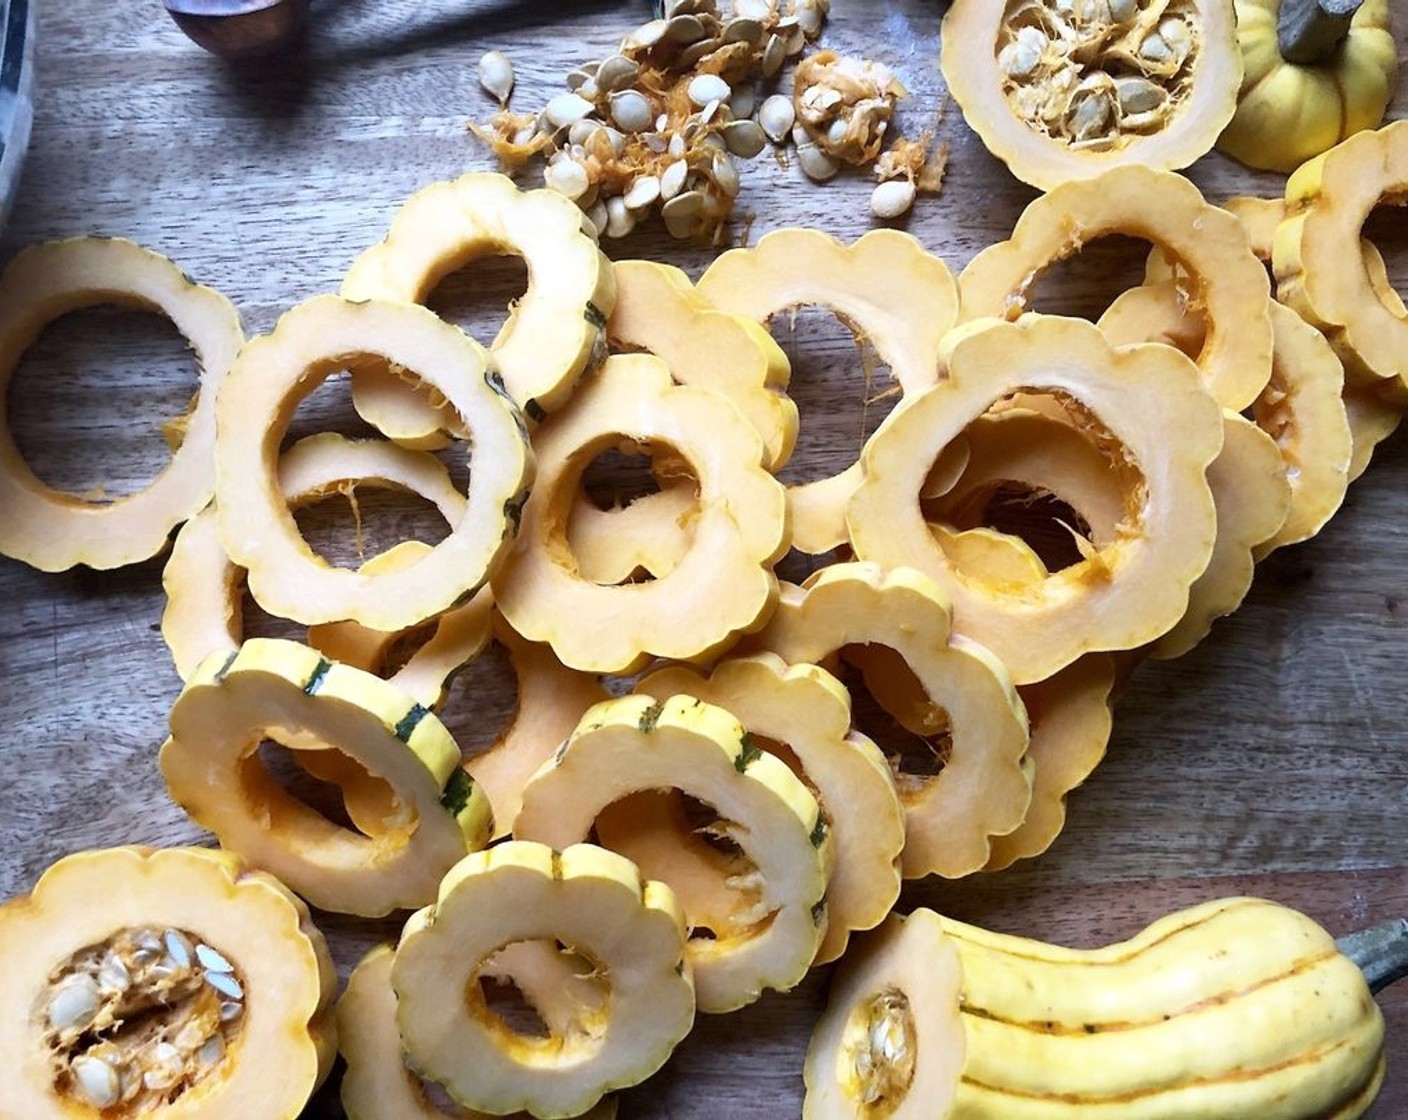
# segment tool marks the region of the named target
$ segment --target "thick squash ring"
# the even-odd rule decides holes
[[[1243,71],[1233,7],[1227,0],[1194,0],[1177,6],[1188,21],[1176,20],[1187,39],[1187,61],[1169,57],[1175,42],[1162,38],[1159,15],[1175,15],[1171,5],[1126,5],[1131,13],[1115,25],[1108,18],[1111,6],[1083,8],[1050,0],[954,0],[943,20],[940,37],[942,73],[965,118],[991,153],[1004,162],[1016,177],[1045,191],[1131,164],[1171,171],[1187,167],[1209,151],[1235,112]],[[1070,82],[1058,88],[1072,99],[1049,120],[1037,86],[1024,84],[1028,74],[1042,75],[1038,62],[1050,57],[1080,60],[1072,68],[1047,75],[1049,88],[1065,77]],[[1063,43],[1054,30],[1048,37],[1037,20],[1024,25],[1014,42],[1008,27],[1012,11],[1043,13],[1049,23],[1062,19],[1088,36],[1084,42]],[[1136,83],[1140,95],[1155,102],[1125,111],[1115,76]],[[1042,46],[1029,68],[1026,59],[1009,61],[1009,45],[1031,50],[1024,33],[1034,31]],[[1090,105],[1106,105],[1103,120],[1091,119],[1095,134],[1084,138],[1079,127]],[[1147,118],[1172,105],[1164,119],[1122,132],[1117,124],[1129,118]],[[1158,57],[1143,52],[1153,39],[1163,48]],[[1037,104],[1023,105],[1023,94],[1037,94]],[[1073,93],[1088,92],[1091,100],[1077,103]],[[1073,128],[1069,137],[1051,133]]]
[[[1171,629],[1188,609],[1188,588],[1207,566],[1216,539],[1216,515],[1206,473],[1223,441],[1222,413],[1185,356],[1163,345],[1112,348],[1096,326],[1082,320],[1029,316],[1016,323],[974,323],[952,333],[947,378],[892,416],[868,442],[861,456],[865,479],[847,509],[856,557],[888,567],[911,566],[935,579],[952,601],[954,630],[988,647],[1006,666],[1017,684],[1046,679],[1085,652],[1135,648]],[[1131,464],[1143,480],[1128,496],[1128,513],[1115,540],[1094,555],[1021,592],[984,585],[980,576],[958,570],[929,530],[918,499],[927,471],[945,446],[996,402],[1022,392],[1050,393],[1094,415],[1118,447],[1109,450]]]
[[[1272,378],[1249,410],[1259,426],[1275,440],[1281,452],[1292,503],[1280,530],[1253,550],[1258,561],[1279,547],[1314,537],[1339,508],[1345,496],[1354,447],[1353,433],[1347,416],[1343,367],[1324,337],[1287,307],[1275,302],[1271,306],[1275,339]],[[1098,325],[1116,345],[1147,341],[1163,342],[1194,355],[1202,345],[1203,328],[1197,316],[1186,313],[1174,285],[1156,282],[1126,291],[1110,306]]]
[[[401,1038],[396,1025],[396,994],[390,983],[394,947],[384,944],[370,951],[354,969],[337,1006],[339,1048],[347,1064],[340,1085],[340,1099],[349,1120],[491,1120],[487,1113],[469,1113],[461,1108],[449,1113],[430,1102],[423,1080],[407,1068]],[[604,1098],[581,1120],[614,1120],[618,1111],[615,1097]],[[528,1113],[513,1113],[510,1120],[531,1120]],[[546,1020],[545,1009],[534,1004],[534,1009]],[[521,943],[513,948],[536,947],[536,943]],[[524,984],[511,972],[521,989]],[[528,994],[531,1003],[536,992]]]
[[[1089,180],[1064,184],[1026,206],[1009,240],[989,247],[971,261],[959,278],[963,322],[985,317],[1015,319],[1026,310],[1026,295],[1045,268],[1078,252],[1085,243],[1114,233],[1150,240],[1172,257],[1193,287],[1192,300],[1204,310],[1209,324],[1206,345],[1196,361],[1211,392],[1224,407],[1240,411],[1252,403],[1270,378],[1273,343],[1266,272],[1250,251],[1244,226],[1225,211],[1206,202],[1196,187],[1180,175],[1126,165]]]
[[[923,688],[925,705],[942,717],[927,733],[949,732],[951,746],[943,769],[931,780],[902,776],[898,786],[906,817],[906,838],[902,858],[903,875],[909,879],[933,873],[955,879],[979,869],[989,857],[989,839],[1018,827],[1030,800],[1030,785],[1022,764],[1028,745],[1027,718],[1004,667],[981,646],[950,634],[947,601],[934,583],[916,571],[901,568],[886,572],[869,563],[835,564],[816,573],[801,587],[785,586],[781,603],[767,628],[749,641],[751,647],[775,651],[785,662],[823,664],[849,644],[890,648],[902,659]]]
[[[1372,209],[1385,202],[1403,206],[1408,194],[1408,121],[1396,121],[1375,131],[1360,132],[1302,166],[1290,177],[1286,189],[1287,219],[1278,227],[1272,251],[1278,298],[1327,335],[1346,367],[1346,375],[1369,384],[1392,383],[1389,387],[1398,397],[1408,392],[1408,316],[1403,313],[1402,302],[1385,300],[1375,289],[1369,268],[1352,258],[1346,262],[1345,246],[1357,243]]]
[[[240,606],[245,572],[229,560],[219,539],[214,508],[208,507],[182,527],[162,574],[167,601],[162,618],[162,636],[184,681],[212,651],[234,652],[244,638]],[[438,459],[382,441],[354,441],[333,433],[322,433],[300,440],[279,459],[279,485],[291,510],[359,485],[403,489],[431,501],[452,526],[463,516],[465,501]],[[426,707],[437,707],[451,674],[475,656],[488,638],[489,597],[483,590],[467,604],[440,615],[434,635],[390,680]],[[375,673],[380,668],[376,659],[401,632],[368,631],[354,623],[334,623],[310,628],[309,643],[329,657]],[[430,547],[410,540],[370,562],[405,564]]]
[[[788,229],[770,232],[751,248],[730,250],[715,260],[700,279],[697,291],[718,309],[764,323],[777,314],[806,304],[831,308],[859,337],[871,342],[904,394],[913,394],[937,380],[939,341],[958,318],[958,291],[947,265],[908,234],[886,229],[871,231],[849,245],[816,230]],[[846,542],[843,506],[859,482],[859,468],[854,464],[836,476],[789,488],[795,548],[818,555]]]
[[[581,209],[553,190],[520,191],[505,175],[473,172],[452,181],[434,183],[413,194],[395,215],[385,239],[353,262],[339,293],[351,301],[370,299],[424,303],[442,279],[487,253],[521,256],[529,269],[528,286],[490,348],[512,400],[535,422],[567,401],[578,379],[602,350],[602,333],[615,301],[613,266],[583,229]],[[360,415],[393,439],[422,447],[443,445],[442,429],[459,432],[461,421],[423,388],[415,389],[377,364],[353,374],[353,401]],[[443,386],[429,386],[443,396]]]
[[[159,1116],[166,1120],[296,1120],[332,1067],[337,1042],[331,1007],[337,976],[323,936],[313,925],[306,905],[272,877],[253,870],[231,853],[203,849],[123,847],[77,853],[58,862],[42,875],[31,894],[0,907],[0,948],[6,964],[0,979],[0,999],[7,1010],[0,1032],[0,1113],[25,1120],[70,1120],[74,1116]],[[217,965],[218,979],[202,971],[208,961]],[[114,972],[123,979],[119,987],[107,980]]]
[[[190,280],[174,263],[127,240],[79,238],[33,246],[16,255],[0,277],[0,509],[0,553],[45,571],[62,571],[80,564],[97,569],[111,569],[145,560],[163,551],[173,528],[208,504],[215,487],[213,455],[217,390],[245,340],[237,312],[226,296]],[[194,348],[200,368],[199,394],[179,447],[157,478],[141,491],[105,504],[53,489],[37,478],[25,463],[11,433],[4,403],[9,382],[23,355],[49,323],[68,312],[97,305],[115,304],[164,313]]]
[[[631,673],[644,666],[652,655],[687,661],[705,661],[734,641],[739,633],[756,628],[776,601],[777,581],[770,567],[786,552],[789,541],[785,490],[762,467],[763,444],[735,407],[709,390],[673,384],[666,364],[651,355],[620,355],[608,359],[567,408],[534,433],[541,477],[523,514],[524,525],[509,562],[493,584],[497,606],[514,630],[531,640],[548,642],[564,665],[587,672]],[[639,584],[601,587],[580,575],[564,535],[582,472],[596,454],[625,440],[664,443],[686,459],[701,488],[692,544],[675,569],[659,579]]]
[[[493,828],[487,799],[460,768],[460,750],[436,716],[389,684],[359,670],[327,661],[312,649],[283,639],[250,639],[232,656],[211,655],[195,672],[171,708],[171,735],[160,751],[159,763],[172,798],[226,847],[275,874],[319,908],[374,917],[433,900],[441,876],[470,850],[485,845]],[[400,813],[376,836],[361,836],[339,827],[283,791],[258,761],[257,750],[267,736],[293,748],[338,749],[391,787]]]
[[[672,891],[663,883],[647,881],[628,859],[582,843],[559,852],[537,843],[512,841],[464,858],[444,879],[435,904],[413,914],[402,933],[391,970],[398,1026],[411,1067],[442,1085],[461,1104],[499,1114],[521,1109],[543,1118],[574,1117],[593,1107],[606,1092],[638,1083],[656,1071],[694,1024],[695,998],[685,948],[684,919]],[[487,961],[505,946],[554,938],[594,963],[612,987],[606,1008],[584,1018],[576,1030],[537,1040],[509,1029],[488,1010],[477,982]]]
[[[250,593],[267,612],[309,625],[350,619],[377,630],[398,630],[418,623],[470,597],[488,578],[506,554],[533,479],[533,461],[521,415],[497,385],[482,347],[420,306],[371,301],[357,305],[333,296],[318,296],[284,314],[270,334],[252,340],[240,354],[220,394],[217,444],[217,512],[221,538],[232,560],[247,569]],[[443,392],[472,433],[472,465],[464,514],[430,554],[407,569],[371,576],[329,565],[304,542],[277,482],[277,448],[298,404],[351,357],[379,355],[416,372]]]
[[[732,712],[752,737],[782,746],[780,756],[815,793],[832,831],[836,862],[826,891],[829,916],[826,932],[813,963],[820,966],[841,957],[852,931],[870,929],[882,921],[896,901],[900,890],[899,857],[904,844],[904,811],[884,756],[872,741],[851,729],[851,700],[841,682],[815,665],[788,665],[775,655],[765,653],[721,661],[707,677],[684,667],[666,667],[641,680],[634,691],[663,701],[674,695],[689,695]]]
[[[742,849],[743,857],[729,863],[737,872],[731,912],[712,938],[690,938],[685,957],[692,965],[699,1010],[714,1013],[729,1012],[756,1000],[764,989],[788,990],[804,977],[818,950],[827,920],[826,888],[833,861],[830,830],[814,797],[781,760],[761,750],[729,712],[684,695],[662,701],[628,695],[589,710],[571,739],[527,784],[513,835],[559,846],[584,840],[601,814],[633,794],[678,790],[712,807],[722,820],[720,827]],[[697,924],[682,882],[676,891],[690,925]]]

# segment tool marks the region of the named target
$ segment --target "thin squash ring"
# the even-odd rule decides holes
[[[461,1104],[502,1113],[525,1108],[540,1117],[573,1117],[596,1105],[604,1093],[636,1084],[654,1073],[692,1027],[695,1014],[694,988],[686,958],[682,914],[672,891],[663,883],[647,881],[629,860],[593,845],[575,844],[559,852],[537,843],[512,841],[466,857],[444,878],[435,904],[413,914],[402,932],[391,969],[398,1026],[411,1066],[442,1085]],[[490,959],[504,946],[554,938],[596,963],[611,980],[611,1000],[580,1030],[536,1040],[494,1022],[476,983]]]
[[[511,626],[528,640],[548,642],[565,666],[591,672],[630,673],[642,668],[652,656],[688,661],[705,661],[761,623],[776,601],[777,582],[771,566],[787,551],[789,539],[785,490],[762,466],[762,441],[734,406],[708,390],[674,384],[663,361],[644,354],[609,357],[566,409],[538,429],[534,437],[541,475],[523,515],[523,527],[510,560],[492,583],[497,606]],[[581,474],[594,455],[625,440],[666,444],[687,460],[701,490],[692,544],[674,570],[648,583],[601,587],[580,575],[564,535]]]
[[[1147,239],[1176,259],[1195,289],[1192,297],[1205,311],[1209,325],[1206,345],[1196,361],[1211,392],[1224,407],[1240,411],[1250,405],[1269,380],[1273,346],[1267,275],[1251,252],[1245,227],[1230,214],[1206,202],[1196,187],[1180,175],[1128,164],[1091,179],[1064,184],[1026,206],[1008,241],[993,245],[975,257],[959,277],[963,322],[985,317],[1015,319],[1026,310],[1026,294],[1045,268],[1078,252],[1084,244],[1112,233]]]
[[[486,844],[493,827],[487,799],[460,768],[460,750],[438,718],[388,683],[359,670],[330,662],[305,645],[280,639],[250,639],[232,656],[213,655],[204,661],[172,705],[170,735],[159,754],[159,764],[171,795],[195,820],[255,866],[270,871],[318,908],[373,917],[432,901],[441,878],[465,854]],[[288,746],[328,745],[337,748],[390,786],[401,808],[395,820],[376,836],[361,836],[334,824],[283,790],[256,761],[259,745],[266,736],[280,739]]]
[[[210,652],[235,652],[243,640],[240,604],[245,572],[230,561],[219,539],[214,508],[208,507],[181,528],[162,574],[167,599],[160,628],[179,674],[184,681]],[[279,484],[292,510],[319,501],[350,484],[403,489],[432,502],[451,525],[463,515],[465,502],[440,460],[384,441],[354,441],[333,433],[320,433],[301,440],[280,457]],[[468,603],[439,617],[435,636],[389,679],[426,707],[436,707],[452,673],[476,655],[489,637],[489,599],[482,591]],[[376,668],[357,650],[382,649],[399,633],[369,632],[351,623],[333,623],[311,628],[309,643],[330,657],[372,672]],[[377,637],[352,644],[353,630]]]
[[[909,235],[889,229],[873,230],[849,245],[816,230],[790,229],[769,232],[752,248],[731,250],[718,257],[700,278],[697,291],[719,310],[763,323],[779,312],[809,304],[831,308],[858,336],[871,342],[904,394],[915,393],[938,380],[939,341],[958,318],[958,288],[946,264]],[[847,542],[843,507],[860,480],[858,465],[853,464],[839,474],[788,489],[795,548],[812,555],[823,553]]]
[[[523,192],[505,175],[473,172],[451,181],[432,184],[411,195],[394,217],[384,241],[362,253],[347,273],[339,293],[348,300],[382,299],[423,304],[443,278],[484,254],[520,255],[529,269],[528,286],[490,348],[510,395],[533,423],[564,404],[579,378],[603,350],[603,330],[615,302],[613,266],[584,230],[581,210],[563,196],[547,188]],[[441,429],[460,430],[453,412],[375,363],[366,371],[353,372],[353,402],[360,415],[390,438],[425,448],[444,445]]]
[[[1272,252],[1278,298],[1327,335],[1345,364],[1347,375],[1371,384],[1382,384],[1398,396],[1408,393],[1408,315],[1376,291],[1369,269],[1344,260],[1345,246],[1357,243],[1373,208],[1388,201],[1401,205],[1408,194],[1408,121],[1396,121],[1375,131],[1360,132],[1302,166],[1290,177],[1286,189],[1287,218],[1277,229]]]
[[[232,369],[218,400],[219,434],[216,442],[217,513],[221,539],[231,559],[247,570],[250,594],[269,613],[307,624],[352,620],[375,630],[404,629],[464,601],[482,586],[506,555],[535,473],[523,419],[492,374],[484,351],[463,333],[420,306],[373,301],[357,304],[332,296],[318,296],[285,313],[271,333],[249,342]],[[408,568],[373,576],[331,566],[304,542],[277,482],[278,446],[298,404],[334,371],[362,355],[379,355],[412,370],[443,392],[472,434],[473,454],[464,515],[425,558]]]
[[[1220,450],[1223,434],[1222,410],[1204,388],[1191,361],[1170,347],[1152,345],[1113,349],[1096,326],[1085,321],[1032,315],[1013,324],[981,320],[951,334],[947,378],[892,415],[862,450],[863,481],[847,510],[856,557],[890,568],[909,565],[932,577],[952,600],[954,630],[988,647],[1007,667],[1017,685],[1045,679],[1088,651],[1134,648],[1175,626],[1187,609],[1189,587],[1208,565],[1216,536],[1215,508],[1205,472]],[[998,401],[1018,392],[1053,392],[1093,412],[1141,476],[1147,495],[1129,494],[1130,514],[1113,542],[1091,557],[1025,589],[995,588],[956,567],[928,528],[918,498],[929,468],[949,442]],[[1136,422],[1157,415],[1158,424]]]
[[[214,456],[216,392],[245,340],[237,311],[226,297],[189,279],[172,261],[126,240],[84,237],[32,246],[18,254],[0,276],[0,509],[0,553],[52,573],[83,565],[104,571],[155,557],[166,547],[171,530],[207,505],[215,488]],[[26,465],[10,430],[5,402],[9,382],[23,355],[50,323],[68,312],[98,305],[126,306],[164,313],[195,350],[200,370],[198,398],[186,424],[183,439],[165,468],[147,488],[104,505],[48,487]]]

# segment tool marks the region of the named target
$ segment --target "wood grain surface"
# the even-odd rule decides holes
[[[1140,669],[1118,707],[1108,761],[1071,800],[1067,829],[1047,855],[990,878],[911,884],[902,898],[1000,929],[1083,946],[1125,936],[1172,908],[1231,892],[1262,894],[1308,911],[1336,934],[1408,911],[1408,439],[1390,439],[1329,528],[1312,543],[1278,552],[1262,568],[1245,606],[1187,658]],[[156,1],[55,0],[41,9],[38,110],[32,150],[3,250],[79,232],[126,236],[155,248],[236,301],[251,333],[267,330],[282,309],[335,286],[355,255],[379,237],[398,204],[419,185],[491,164],[464,126],[492,108],[475,81],[475,61],[490,47],[506,51],[519,67],[515,107],[537,108],[576,62],[605,56],[624,32],[648,15],[645,4],[428,4],[404,0],[314,0],[311,36],[299,55],[252,69],[232,70],[185,41]],[[118,572],[46,575],[0,559],[0,896],[25,892],[45,866],[75,849],[123,843],[209,843],[167,797],[153,760],[178,683],[159,634],[161,559]],[[179,337],[156,318],[94,311],[65,318],[22,362],[8,399],[19,443],[44,479],[80,491],[127,492],[157,472],[165,454],[159,421],[181,411],[195,383]],[[1033,194],[987,154],[944,95],[936,49],[943,6],[930,0],[837,0],[825,43],[890,63],[913,93],[901,113],[906,134],[934,126],[953,147],[947,187],[901,224],[956,269],[1007,232]],[[799,1114],[802,1054],[829,980],[825,969],[788,995],[772,994],[735,1016],[705,1018],[659,1076],[623,1096],[623,1118],[769,1118]],[[792,358],[804,429],[791,480],[847,459],[892,402],[865,400],[854,345],[831,316],[815,313],[779,336]],[[764,155],[746,168],[739,237],[802,224],[850,238],[869,228],[866,180],[847,176],[820,187]],[[1093,314],[1137,274],[1140,246],[1112,242],[1043,280],[1039,308]],[[483,261],[444,287],[436,304],[484,339],[523,280],[522,268]],[[458,686],[445,718],[469,750],[487,741],[512,707],[512,679],[490,658]],[[1376,1120],[1408,1116],[1408,984],[1385,992],[1390,1071]],[[1211,198],[1280,192],[1282,182],[1211,155],[1190,173]],[[712,254],[673,242],[651,223],[607,251],[676,263],[696,277]],[[321,916],[343,974],[396,924]],[[362,510],[379,538],[429,528],[423,509],[384,500]],[[1408,290],[1408,236],[1399,217],[1375,222],[1398,290]],[[334,383],[298,414],[301,431],[348,420],[345,386]],[[350,520],[337,510],[308,525],[331,552],[346,544]],[[307,1115],[339,1116],[332,1085]],[[279,623],[251,618],[253,633],[295,633]],[[1396,4],[1400,45],[1408,44],[1408,8]],[[1391,115],[1408,116],[1408,79]]]

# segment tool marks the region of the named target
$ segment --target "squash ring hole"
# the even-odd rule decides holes
[[[510,942],[487,957],[469,980],[465,999],[470,1013],[510,1046],[525,1046],[551,1053],[567,1046],[577,1051],[594,1050],[603,1039],[610,1016],[612,993],[608,971],[587,951],[581,951],[550,938]]]
[[[853,725],[876,743],[888,761],[902,799],[913,799],[942,772],[952,754],[953,740],[949,717],[943,707],[932,700],[900,651],[882,644],[869,643],[844,645],[836,655],[839,675],[853,697]]]
[[[245,788],[264,786],[266,782],[278,785],[278,794],[356,839],[375,841],[413,828],[391,784],[371,773],[359,760],[334,747],[305,743],[291,747],[280,740],[292,738],[296,743],[303,737],[281,733],[264,738],[257,751],[243,762]],[[256,768],[263,773],[250,774]]]

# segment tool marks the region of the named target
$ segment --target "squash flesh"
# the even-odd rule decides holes
[[[0,553],[53,573],[81,565],[105,571],[154,557],[166,547],[171,530],[207,505],[215,489],[213,458],[216,395],[245,339],[237,312],[226,296],[188,279],[173,262],[123,239],[76,238],[29,247],[14,257],[0,276],[0,508]],[[138,492],[105,504],[55,490],[38,479],[25,463],[14,440],[3,404],[11,378],[24,352],[50,322],[71,311],[102,304],[131,306],[165,314],[195,349],[201,373],[198,397],[171,460],[152,483]]]

